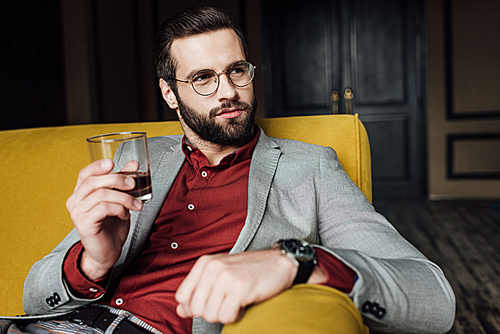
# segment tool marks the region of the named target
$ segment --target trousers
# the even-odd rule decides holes
[[[151,326],[128,311],[123,310],[104,305],[94,304],[78,309],[71,313],[52,319],[44,319],[40,321],[27,320],[19,319],[21,320],[4,319],[0,318],[0,334],[161,334],[163,333]]]
[[[270,299],[252,306],[247,309],[243,317],[237,322],[224,326],[221,334],[244,334],[251,333],[268,334],[275,333],[298,334],[369,334],[369,329],[363,323],[361,314],[350,298],[338,290],[326,286],[299,284]]]

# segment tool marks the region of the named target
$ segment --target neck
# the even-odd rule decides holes
[[[190,143],[199,149],[207,158],[211,166],[218,165],[223,157],[235,151],[250,141],[253,136],[255,130],[253,128],[249,137],[242,142],[232,145],[222,145],[203,140],[188,127],[183,126],[185,134]]]

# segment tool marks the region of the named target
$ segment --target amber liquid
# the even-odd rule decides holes
[[[150,174],[145,172],[120,172],[120,174],[131,176],[135,181],[135,186],[132,190],[126,191],[126,192],[140,200],[146,201],[152,198],[152,190]]]

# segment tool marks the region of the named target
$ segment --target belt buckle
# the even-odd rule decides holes
[[[93,327],[95,319],[103,312],[105,311],[105,308],[95,307],[89,306],[85,306],[75,311],[68,317],[68,320],[74,323],[81,325],[87,325]]]

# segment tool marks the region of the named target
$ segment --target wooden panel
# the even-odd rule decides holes
[[[139,112],[138,91],[139,78],[136,71],[136,66],[134,36],[134,14],[131,1],[124,1],[114,0],[112,1],[94,1],[94,32],[96,47],[96,58],[97,84],[100,89],[98,97],[100,112],[101,122],[124,122],[137,120]]]
[[[382,0],[378,1],[366,0],[358,0],[354,9],[355,23],[353,29],[356,37],[353,45],[356,49],[356,55],[353,74],[357,86],[355,90],[356,97],[355,101],[357,105],[380,104],[394,104],[405,103],[406,98],[405,43],[405,29],[404,0]]]
[[[500,65],[498,61],[500,57],[500,21],[497,16],[500,11],[500,2],[491,0],[445,0],[445,9],[446,48],[447,80],[447,110],[449,118],[466,117],[500,117],[500,101],[497,96],[500,89]]]
[[[331,91],[338,90],[340,97],[338,104],[339,112],[357,113],[366,125],[372,151],[374,196],[420,196],[425,192],[424,172],[425,162],[421,128],[423,111],[421,102],[423,85],[422,46],[421,28],[423,23],[421,1],[385,0],[340,0],[336,1],[320,0],[300,3],[294,0],[274,2],[262,1],[266,59],[266,101],[267,115],[272,117],[323,114],[332,113]],[[343,93],[352,88],[353,98],[352,105]]]
[[[328,51],[330,47],[330,34],[325,1],[294,1],[289,3],[284,8],[286,12],[280,35],[283,39],[283,53],[287,56],[283,60],[284,100],[285,108],[289,109],[300,108],[328,108],[328,90],[331,82],[330,55]]]
[[[447,159],[448,169],[448,178],[457,179],[455,178],[472,179],[485,178],[500,179],[500,134],[465,134],[449,135],[447,138],[447,147],[448,155]]]
[[[338,54],[340,50],[339,37],[339,19],[338,2],[334,1],[316,0],[306,2],[297,0],[285,1],[262,2],[263,9],[264,39],[264,56],[266,60],[265,72],[266,106],[267,116],[286,116],[327,114],[332,112],[332,104],[330,98],[332,90],[340,90],[340,60]]]
[[[452,12],[453,63],[454,61],[453,76],[454,104],[456,113],[462,113],[484,111],[500,111],[500,101],[497,96],[500,89],[500,68],[498,60],[500,59],[500,21],[498,17],[500,10],[500,1],[483,0],[465,1],[453,1]]]

